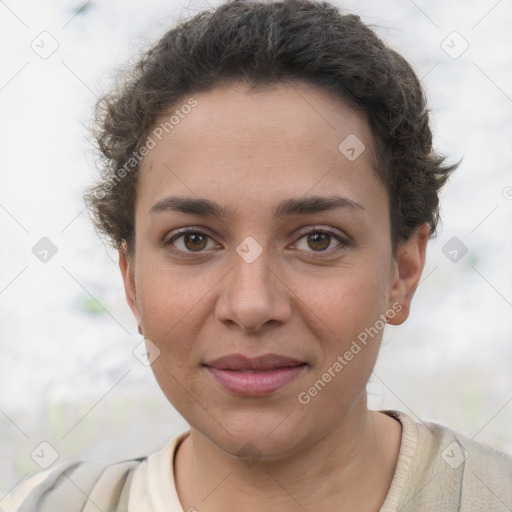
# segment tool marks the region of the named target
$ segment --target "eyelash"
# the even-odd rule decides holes
[[[318,233],[328,235],[340,242],[338,246],[331,250],[313,251],[307,257],[314,259],[319,259],[339,253],[349,247],[351,244],[348,239],[343,237],[333,228],[317,228],[301,233],[298,239],[299,241],[309,235]],[[173,253],[185,258],[196,258],[199,256],[204,255],[204,251],[183,251],[179,249],[172,248],[172,244],[177,240],[189,234],[197,234],[213,239],[208,234],[198,229],[187,228],[180,230],[167,240],[163,242],[163,246],[165,247]]]

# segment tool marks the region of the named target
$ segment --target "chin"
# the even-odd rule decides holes
[[[297,415],[282,409],[275,411],[235,411],[222,414],[223,421],[218,423],[214,421],[195,425],[190,424],[204,436],[223,450],[233,456],[253,460],[261,459],[274,460],[284,458],[292,454],[298,449],[298,445],[312,434],[308,432],[308,428],[314,429],[313,425],[309,426],[303,419],[298,419]]]

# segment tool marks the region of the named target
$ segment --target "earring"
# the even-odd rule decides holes
[[[143,335],[143,330],[140,324],[138,324],[138,333],[142,335]]]

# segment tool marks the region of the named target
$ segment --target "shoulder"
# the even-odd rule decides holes
[[[398,411],[395,416],[402,422],[409,438],[415,441],[414,455],[409,469],[406,488],[402,498],[403,510],[434,510],[433,506],[440,510],[450,510],[450,506],[459,507],[453,510],[476,511],[503,511],[512,509],[512,453],[478,441],[472,438],[467,434],[435,422],[416,420]]]
[[[0,512],[76,512],[84,510],[100,510],[104,512],[125,512],[130,504],[131,509],[140,510],[137,500],[144,499],[146,494],[147,474],[151,468],[151,478],[159,477],[164,480],[162,487],[173,482],[172,464],[168,461],[173,460],[176,450],[180,443],[190,432],[189,430],[173,437],[161,448],[152,454],[111,464],[103,464],[86,461],[77,461],[61,464],[51,469],[38,473],[29,479],[19,484],[14,492],[0,500]],[[135,498],[135,506],[130,502]]]
[[[482,471],[500,474],[507,479],[508,488],[512,482],[512,451],[478,441],[463,432],[435,422],[425,421],[417,423],[422,432],[424,443],[429,443],[442,461],[451,468],[464,467],[465,478],[469,477],[468,470],[473,472]]]
[[[0,512],[6,512],[58,512],[62,511],[70,512],[82,510],[88,501],[93,508],[111,512],[125,510],[128,499],[129,487],[134,472],[137,468],[147,457],[127,460],[110,465],[84,461],[78,461],[62,464],[51,469],[37,474],[31,478],[19,485],[15,492],[0,502]]]
[[[434,437],[440,441],[437,445],[437,452],[442,463],[449,468],[452,473],[458,470],[460,474],[460,482],[461,504],[465,510],[491,510],[495,511],[508,510],[512,509],[512,453],[489,444],[480,442],[461,432],[433,422],[425,422],[424,424],[430,431]]]

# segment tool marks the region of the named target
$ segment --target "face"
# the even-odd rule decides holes
[[[387,192],[373,170],[372,138],[366,120],[339,99],[307,85],[296,83],[251,92],[242,84],[220,87],[210,92],[193,95],[198,104],[171,129],[160,135],[161,141],[147,154],[137,187],[134,255],[129,259],[120,251],[120,264],[129,303],[146,339],[160,352],[151,365],[162,391],[195,431],[233,455],[250,442],[262,457],[281,458],[336,431],[366,412],[365,388],[376,360],[386,315],[392,324],[404,321],[424,263],[425,229],[400,249],[398,259],[392,256]]]

